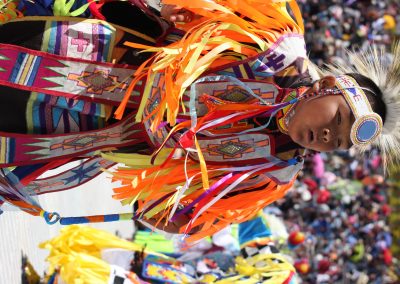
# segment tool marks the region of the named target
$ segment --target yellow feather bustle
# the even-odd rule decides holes
[[[121,239],[107,232],[85,226],[75,225],[62,228],[60,235],[46,242],[40,244],[40,248],[50,250],[47,260],[50,264],[49,271],[50,276],[57,270],[65,283],[109,283],[109,279],[111,268],[109,264],[101,259],[101,251],[104,249],[111,249],[115,248],[127,250],[132,252],[136,251],[159,256],[166,259],[170,259],[168,256],[145,249],[143,246]]]

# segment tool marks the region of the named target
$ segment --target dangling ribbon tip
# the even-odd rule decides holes
[[[40,214],[45,220],[47,224],[52,225],[56,223],[61,219],[60,215],[56,212],[50,212],[52,213],[45,211],[41,211]]]

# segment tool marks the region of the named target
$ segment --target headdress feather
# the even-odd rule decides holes
[[[385,168],[400,161],[400,41],[393,44],[392,54],[388,54],[384,47],[375,46],[371,46],[364,52],[347,51],[348,59],[351,64],[339,64],[327,65],[325,72],[334,75],[339,75],[345,73],[357,73],[369,78],[378,86],[382,93],[382,99],[386,106],[386,115],[382,133],[371,145],[378,147],[381,151]],[[366,147],[357,146],[358,150],[364,151]]]

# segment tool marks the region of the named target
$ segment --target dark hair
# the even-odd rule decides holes
[[[383,98],[382,93],[378,86],[370,79],[367,77],[357,73],[349,73],[345,75],[347,75],[352,77],[356,80],[359,85],[372,91],[369,91],[364,89],[364,91],[371,106],[373,111],[379,115],[382,119],[383,123],[385,122],[386,116],[386,106],[384,102],[382,96]]]

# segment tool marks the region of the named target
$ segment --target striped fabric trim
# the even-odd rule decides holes
[[[36,77],[42,58],[31,54],[19,53],[10,77],[10,82],[22,85],[32,86],[33,82]]]

